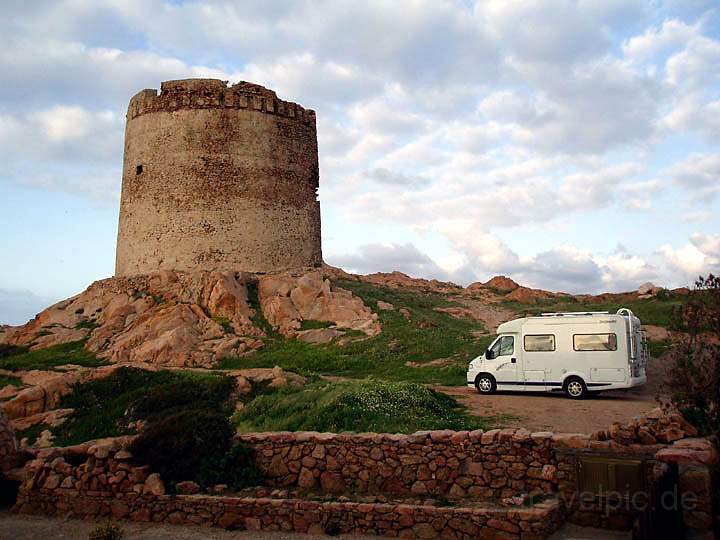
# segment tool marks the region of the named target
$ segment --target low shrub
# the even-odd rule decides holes
[[[22,353],[27,352],[28,348],[7,344],[0,344],[0,358],[2,358]]]
[[[197,377],[185,375],[184,378],[174,377],[174,380],[153,387],[149,389],[135,401],[130,412],[131,417],[136,420],[153,421],[164,416],[191,409],[203,409],[222,410],[234,388],[234,382],[230,377],[218,376],[204,377],[202,381]]]
[[[234,429],[224,414],[209,410],[188,410],[164,418],[147,426],[131,445],[130,450],[139,461],[150,466],[153,471],[158,472],[165,481],[171,483],[187,480],[193,480],[202,486],[223,483],[235,488],[243,487],[255,483],[259,477],[251,451],[245,446],[232,443]]]
[[[676,311],[676,325],[686,336],[674,345],[670,353],[672,362],[667,374],[666,387],[670,402],[704,435],[720,434],[720,346],[718,342],[720,335],[720,276],[710,275],[706,278],[700,278],[696,283],[689,303]]]
[[[252,449],[243,443],[234,443],[225,454],[219,457],[213,454],[204,458],[200,465],[196,478],[198,485],[209,486],[217,484],[227,484],[230,489],[237,490],[260,483],[262,476],[255,464],[255,457]]]
[[[121,367],[108,376],[97,380],[74,385],[71,393],[62,399],[60,407],[75,409],[67,421],[54,430],[58,444],[65,445],[75,444],[93,439],[135,433],[133,425],[136,421],[152,422],[185,409],[213,409],[225,413],[225,403],[233,389],[233,380],[222,375],[179,372],[164,370],[155,372],[132,368]]]
[[[88,536],[88,540],[121,540],[125,534],[125,530],[118,524],[112,521],[108,521],[98,525],[91,530]]]
[[[232,427],[224,415],[210,410],[190,410],[171,415],[147,426],[133,442],[129,451],[140,461],[150,466],[152,470],[159,473],[165,481],[176,482],[186,480],[195,480],[203,460],[211,457],[219,460],[230,448],[230,442],[233,435]]]

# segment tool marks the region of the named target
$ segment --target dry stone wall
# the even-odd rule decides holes
[[[25,466],[16,511],[86,517],[112,516],[140,521],[205,524],[237,529],[374,534],[412,538],[545,538],[564,519],[604,527],[628,528],[641,517],[644,509],[578,491],[578,461],[587,456],[635,458],[651,470],[650,484],[672,465],[680,468],[677,497],[691,496],[692,504],[680,510],[689,537],[709,537],[713,518],[713,474],[718,462],[717,450],[708,439],[686,438],[671,444],[619,444],[613,440],[600,441],[581,434],[532,433],[522,429],[467,432],[436,431],[402,435],[374,434],[284,433],[246,434],[239,438],[252,447],[267,487],[235,496],[197,494],[197,486],[189,482],[180,483],[194,488],[176,496],[167,494],[162,479],[134,460],[126,449],[128,438],[39,451]]]
[[[410,538],[472,539],[476,538],[535,539],[547,537],[561,522],[562,510],[556,499],[549,499],[529,507],[506,507],[495,504],[477,504],[453,507],[424,504],[395,502],[373,503],[338,499],[334,501],[304,500],[294,498],[251,496],[167,495],[161,479],[145,467],[132,464],[132,455],[123,448],[127,440],[120,439],[99,444],[47,450],[26,465],[26,478],[21,487],[15,510],[21,513],[38,513],[80,518],[94,518],[109,516],[143,522],[164,522],[174,524],[202,524],[242,530],[287,531],[314,533],[348,533]]]
[[[279,99],[274,92],[260,86],[244,82],[229,86],[223,81],[211,79],[190,79],[162,82],[160,94],[155,90],[143,90],[132,98],[128,106],[116,266],[116,276],[148,273],[163,269],[172,270],[216,269],[265,272],[321,265],[320,213],[317,191],[319,180],[315,112]]]
[[[526,430],[507,429],[487,431],[443,431],[421,432],[412,435],[368,434],[273,433],[244,435],[240,439],[255,448],[260,469],[264,471],[272,486],[291,486],[337,493],[382,493],[441,496],[456,499],[466,498],[501,499],[522,493],[545,494],[555,491],[557,465],[552,452],[552,433],[531,433]]]

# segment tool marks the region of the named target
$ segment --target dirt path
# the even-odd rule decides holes
[[[575,433],[589,433],[606,428],[614,422],[625,422],[635,416],[658,406],[656,397],[662,393],[661,382],[664,378],[666,357],[662,359],[651,359],[648,369],[648,383],[643,386],[625,390],[609,391],[597,394],[592,394],[586,399],[578,401],[568,399],[562,393],[510,392],[501,392],[491,395],[482,395],[468,387],[454,387],[436,386],[435,388],[454,397],[473,414],[480,416],[509,416],[514,417],[500,423],[506,427],[524,427],[530,430],[536,430]]]
[[[492,395],[480,395],[473,389],[466,387],[435,387],[443,392],[453,396],[473,414],[480,416],[508,416],[513,417],[500,423],[505,427],[523,427],[532,431],[547,431],[577,433],[587,433],[606,428],[615,421],[625,422],[632,417],[657,406],[653,395],[642,389],[623,390],[596,395],[581,401],[570,400],[561,394],[513,392],[503,392]]]

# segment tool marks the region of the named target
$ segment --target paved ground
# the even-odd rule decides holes
[[[491,395],[481,395],[470,387],[436,387],[440,390],[455,397],[468,408],[469,412],[480,416],[509,415],[514,418],[501,423],[506,427],[524,427],[532,431],[548,431],[572,433],[589,433],[606,428],[615,421],[626,422],[634,416],[658,406],[656,398],[661,392],[661,382],[664,377],[663,361],[659,359],[652,359],[648,371],[648,384],[628,390],[609,391],[595,394],[584,400],[571,400],[560,393],[510,392],[501,392]]]
[[[318,540],[330,538],[325,536],[285,533],[256,533],[239,531],[234,532],[199,526],[178,526],[121,522],[126,532],[124,540],[219,540],[242,539],[275,540]],[[95,526],[95,522],[36,516],[23,516],[12,514],[7,511],[0,511],[0,540],[86,540],[91,529]],[[631,538],[631,533],[579,527],[567,524],[552,536],[550,540],[623,540]],[[378,537],[341,535],[332,537],[346,540],[362,538],[370,539]]]

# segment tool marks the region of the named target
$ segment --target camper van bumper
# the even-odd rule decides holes
[[[644,385],[647,381],[647,379],[646,375],[641,375],[643,376],[635,377],[630,377],[629,383],[629,387],[632,387]]]

